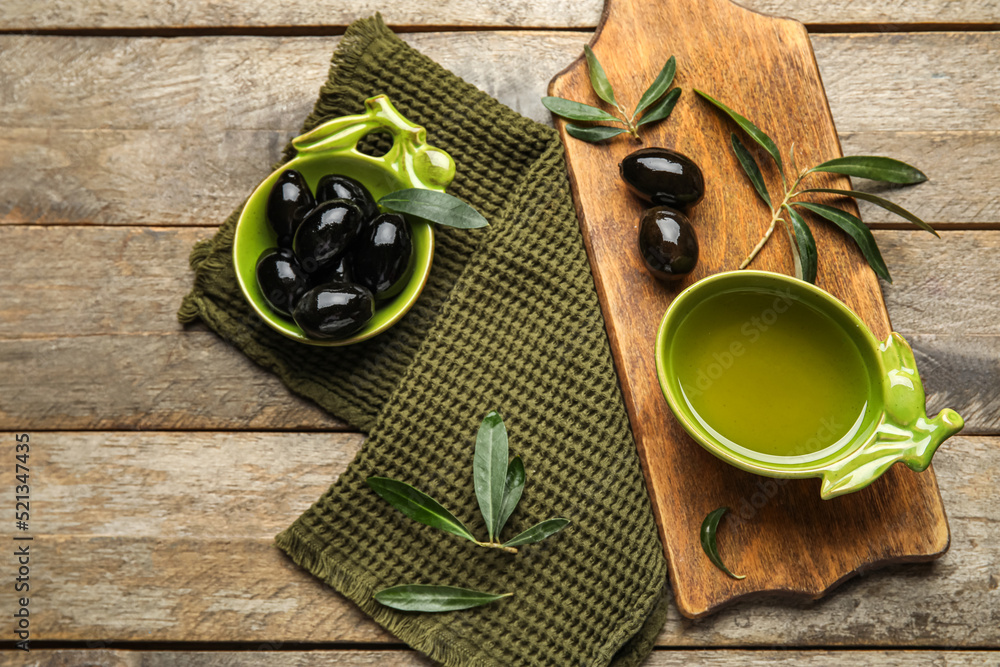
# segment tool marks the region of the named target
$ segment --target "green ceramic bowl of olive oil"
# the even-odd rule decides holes
[[[331,119],[293,140],[297,155],[263,180],[251,195],[242,211],[234,233],[233,256],[237,281],[249,304],[269,327],[287,337],[307,344],[325,346],[343,346],[363,341],[385,331],[401,319],[417,300],[429,276],[434,252],[434,236],[432,224],[410,219],[413,245],[413,268],[409,281],[400,293],[387,302],[379,303],[373,316],[364,328],[349,337],[340,339],[318,339],[308,337],[294,321],[273,311],[266,301],[256,279],[256,263],[262,252],[277,245],[277,236],[266,220],[267,199],[272,188],[284,170],[295,169],[302,174],[314,194],[320,179],[329,173],[350,176],[365,186],[376,200],[393,191],[411,188],[431,189],[443,192],[455,176],[455,163],[447,153],[427,144],[425,129],[410,122],[399,113],[384,94],[367,99],[365,113]],[[367,135],[374,132],[389,135],[394,143],[382,156],[373,156],[358,150],[358,143]]]
[[[821,496],[826,499],[860,490],[870,484],[898,460],[917,472],[925,470],[940,443],[963,428],[963,419],[950,408],[929,419],[925,411],[925,395],[910,346],[896,332],[879,342],[861,320],[839,300],[814,285],[780,274],[757,271],[737,271],[713,275],[688,287],[671,302],[658,330],[655,354],[658,377],[664,395],[677,420],[699,444],[726,462],[753,473],[781,478],[822,477]]]

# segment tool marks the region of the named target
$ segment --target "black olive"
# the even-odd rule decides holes
[[[365,221],[377,215],[378,210],[376,202],[368,190],[359,182],[351,177],[334,174],[330,174],[323,177],[317,185],[316,196],[317,202],[323,202],[335,199],[346,199],[354,202],[362,211]]]
[[[648,270],[658,279],[668,281],[679,280],[691,272],[695,267],[698,257],[698,242],[694,229],[686,216],[677,210],[664,206],[647,209],[641,219],[639,234],[639,249]]]
[[[670,206],[676,208],[688,206],[700,200],[704,193],[704,180],[700,168],[688,157],[671,150],[655,147],[636,150],[620,162],[620,173],[622,178],[632,191],[640,197],[657,205]]]
[[[352,267],[353,263],[350,248],[348,250],[336,258],[328,265],[317,270],[309,275],[310,285],[315,286],[336,282],[351,283],[355,283],[354,274]]]
[[[309,212],[315,208],[315,200],[309,189],[304,177],[296,170],[287,170],[279,176],[268,197],[266,213],[268,221],[278,236],[278,244],[282,247],[291,247],[293,237],[297,229]]]
[[[332,283],[316,287],[306,292],[299,300],[293,312],[294,320],[309,337],[323,339],[344,338],[362,329],[374,314],[374,299],[370,291],[359,285],[347,283]]]
[[[303,270],[291,250],[283,248],[273,248],[263,251],[256,264],[256,278],[264,298],[274,311],[289,318],[295,304],[309,288],[308,276]]]
[[[309,273],[313,273],[330,264],[347,248],[354,239],[363,220],[362,213],[359,207],[351,201],[340,199],[321,203],[307,215],[294,236],[293,248],[303,268]]]
[[[378,216],[363,226],[352,249],[354,275],[357,282],[366,287],[378,298],[387,298],[397,295],[405,286],[411,273],[413,251],[412,236],[409,224],[402,215],[391,213],[386,213]]]

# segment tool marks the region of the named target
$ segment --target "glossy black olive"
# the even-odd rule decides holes
[[[700,200],[704,193],[704,180],[701,170],[690,158],[674,151],[662,148],[650,147],[633,152],[620,162],[620,173],[623,180],[636,195],[657,205],[670,206],[676,208],[688,206]]]
[[[287,170],[281,174],[272,188],[268,198],[266,213],[268,221],[278,236],[278,244],[282,247],[291,247],[293,237],[297,229],[309,212],[314,209],[316,203],[303,176],[296,170]]]
[[[328,265],[317,270],[309,275],[310,282],[310,286],[317,286],[334,282],[355,283],[353,268],[353,262],[350,249],[345,252],[336,258]]]
[[[346,199],[352,201],[360,207],[366,221],[375,216],[378,211],[377,205],[372,195],[361,183],[351,177],[334,174],[330,174],[323,177],[317,185],[316,197],[317,203],[337,199]]]
[[[353,241],[363,221],[362,213],[359,207],[351,201],[339,199],[321,203],[307,215],[294,236],[293,248],[303,268],[309,273],[313,273],[332,263]]]
[[[313,288],[305,293],[299,300],[293,312],[294,320],[309,337],[323,339],[344,338],[362,329],[374,314],[374,299],[370,291],[360,285],[345,283],[333,283]]]
[[[256,264],[256,278],[264,298],[274,311],[289,318],[295,304],[309,288],[309,278],[300,266],[291,250],[283,248],[270,248],[261,254]]]
[[[405,286],[412,270],[413,246],[411,229],[405,218],[398,214],[386,213],[378,216],[363,226],[352,248],[354,276],[358,283],[368,288],[378,299],[387,298],[397,295]]]
[[[695,267],[698,257],[698,241],[692,225],[684,214],[669,207],[661,206],[645,210],[641,220],[639,234],[639,249],[648,270],[660,280],[669,281],[679,280],[691,272]]]

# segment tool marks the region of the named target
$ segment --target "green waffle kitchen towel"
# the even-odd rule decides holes
[[[370,341],[345,348],[321,348],[294,343],[269,330],[252,315],[236,284],[231,259],[235,211],[212,240],[197,245],[190,256],[196,280],[178,315],[183,322],[201,320],[288,386],[369,435],[356,460],[317,502],[277,538],[277,543],[294,561],[344,595],[399,638],[444,665],[635,665],[649,653],[667,612],[666,566],[615,373],[600,309],[571,198],[560,139],[555,131],[519,115],[404,44],[377,17],[353,23],[342,39],[306,130],[330,117],[361,112],[365,98],[384,92],[411,121],[426,127],[429,142],[452,154],[458,174],[449,192],[470,202],[489,219],[490,228],[467,231],[440,228],[431,279],[414,309],[396,327]],[[479,423],[492,408],[501,411],[509,430],[511,453],[522,456],[528,475],[523,496],[504,533],[510,536],[545,518],[562,515],[573,522],[564,532],[510,556],[409,520],[374,494],[364,483],[370,474],[401,479],[427,492],[453,511],[475,534],[486,534],[473,491],[473,448]],[[381,606],[371,598],[375,590],[403,583],[446,584],[515,595],[486,607],[440,614],[403,613]]]

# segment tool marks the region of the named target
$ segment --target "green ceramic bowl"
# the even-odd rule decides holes
[[[926,469],[940,444],[963,427],[963,419],[949,408],[928,419],[923,390],[910,346],[895,332],[880,343],[859,318],[840,301],[815,286],[784,275],[757,271],[737,271],[713,275],[688,287],[675,298],[663,317],[656,339],[655,357],[659,382],[669,406],[684,429],[704,448],[726,462],[751,473],[780,478],[821,477],[821,496],[826,499],[860,490],[874,481],[898,460],[917,472]],[[830,439],[799,438],[798,432],[811,433],[820,411],[829,412],[839,393],[855,395],[857,408],[839,431],[823,433]],[[788,389],[782,399],[769,402],[769,387],[799,387],[804,377],[803,389]],[[766,451],[768,443],[793,442],[787,450]],[[827,396],[827,402],[813,400],[813,394]]]
[[[266,220],[266,204],[271,189],[282,172],[291,168],[300,171],[314,193],[320,178],[328,174],[347,175],[361,182],[376,199],[399,189],[420,188],[444,191],[455,176],[455,164],[448,154],[427,144],[425,129],[408,122],[392,105],[384,94],[366,100],[366,113],[331,119],[292,141],[298,155],[265,179],[254,191],[244,207],[236,227],[233,248],[233,257],[237,280],[247,301],[268,326],[291,339],[312,345],[343,346],[366,340],[386,330],[401,319],[416,301],[429,276],[434,252],[434,234],[431,224],[411,220],[414,249],[414,265],[411,279],[401,293],[389,300],[378,303],[374,316],[363,329],[349,338],[328,340],[310,338],[291,320],[272,311],[264,299],[256,280],[256,262],[262,252],[277,245],[276,235]],[[393,145],[385,155],[376,157],[359,152],[357,143],[370,132],[386,133],[393,138]]]

